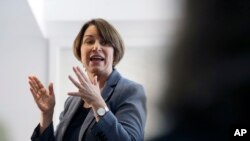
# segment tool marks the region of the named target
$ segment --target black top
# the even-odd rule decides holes
[[[84,108],[81,103],[78,109],[75,114],[66,130],[65,135],[64,133],[63,141],[77,141],[79,137],[79,133],[82,125],[90,109],[91,108]]]

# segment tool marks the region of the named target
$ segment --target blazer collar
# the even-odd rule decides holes
[[[102,96],[107,103],[108,98],[112,95],[111,94],[113,89],[117,84],[121,77],[121,76],[118,71],[115,70],[117,69],[113,69],[112,73],[111,74],[105,84],[104,88],[102,92]]]

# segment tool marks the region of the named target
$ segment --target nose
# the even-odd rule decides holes
[[[92,49],[93,50],[97,51],[101,51],[101,44],[97,41],[96,41]]]

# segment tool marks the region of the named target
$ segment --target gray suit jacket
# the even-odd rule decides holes
[[[112,73],[106,83],[102,92],[103,97],[110,110],[108,113],[106,113],[97,123],[95,120],[94,114],[91,109],[88,114],[81,127],[79,135],[78,141],[86,140],[87,141],[105,141],[103,140],[112,141],[144,141],[144,130],[146,119],[146,98],[144,90],[141,85],[124,78],[114,69]],[[81,103],[81,98],[77,97],[70,97],[66,100],[64,110],[60,116],[60,122],[57,128],[57,131],[53,135],[53,123],[45,130],[43,134],[39,136],[39,125],[35,130],[33,134],[31,139],[34,141],[38,140],[41,141],[62,141],[66,129],[78,108]]]

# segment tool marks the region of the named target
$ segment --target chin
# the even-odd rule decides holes
[[[91,73],[98,74],[101,72],[101,69],[97,67],[93,68],[91,68],[90,71]]]

